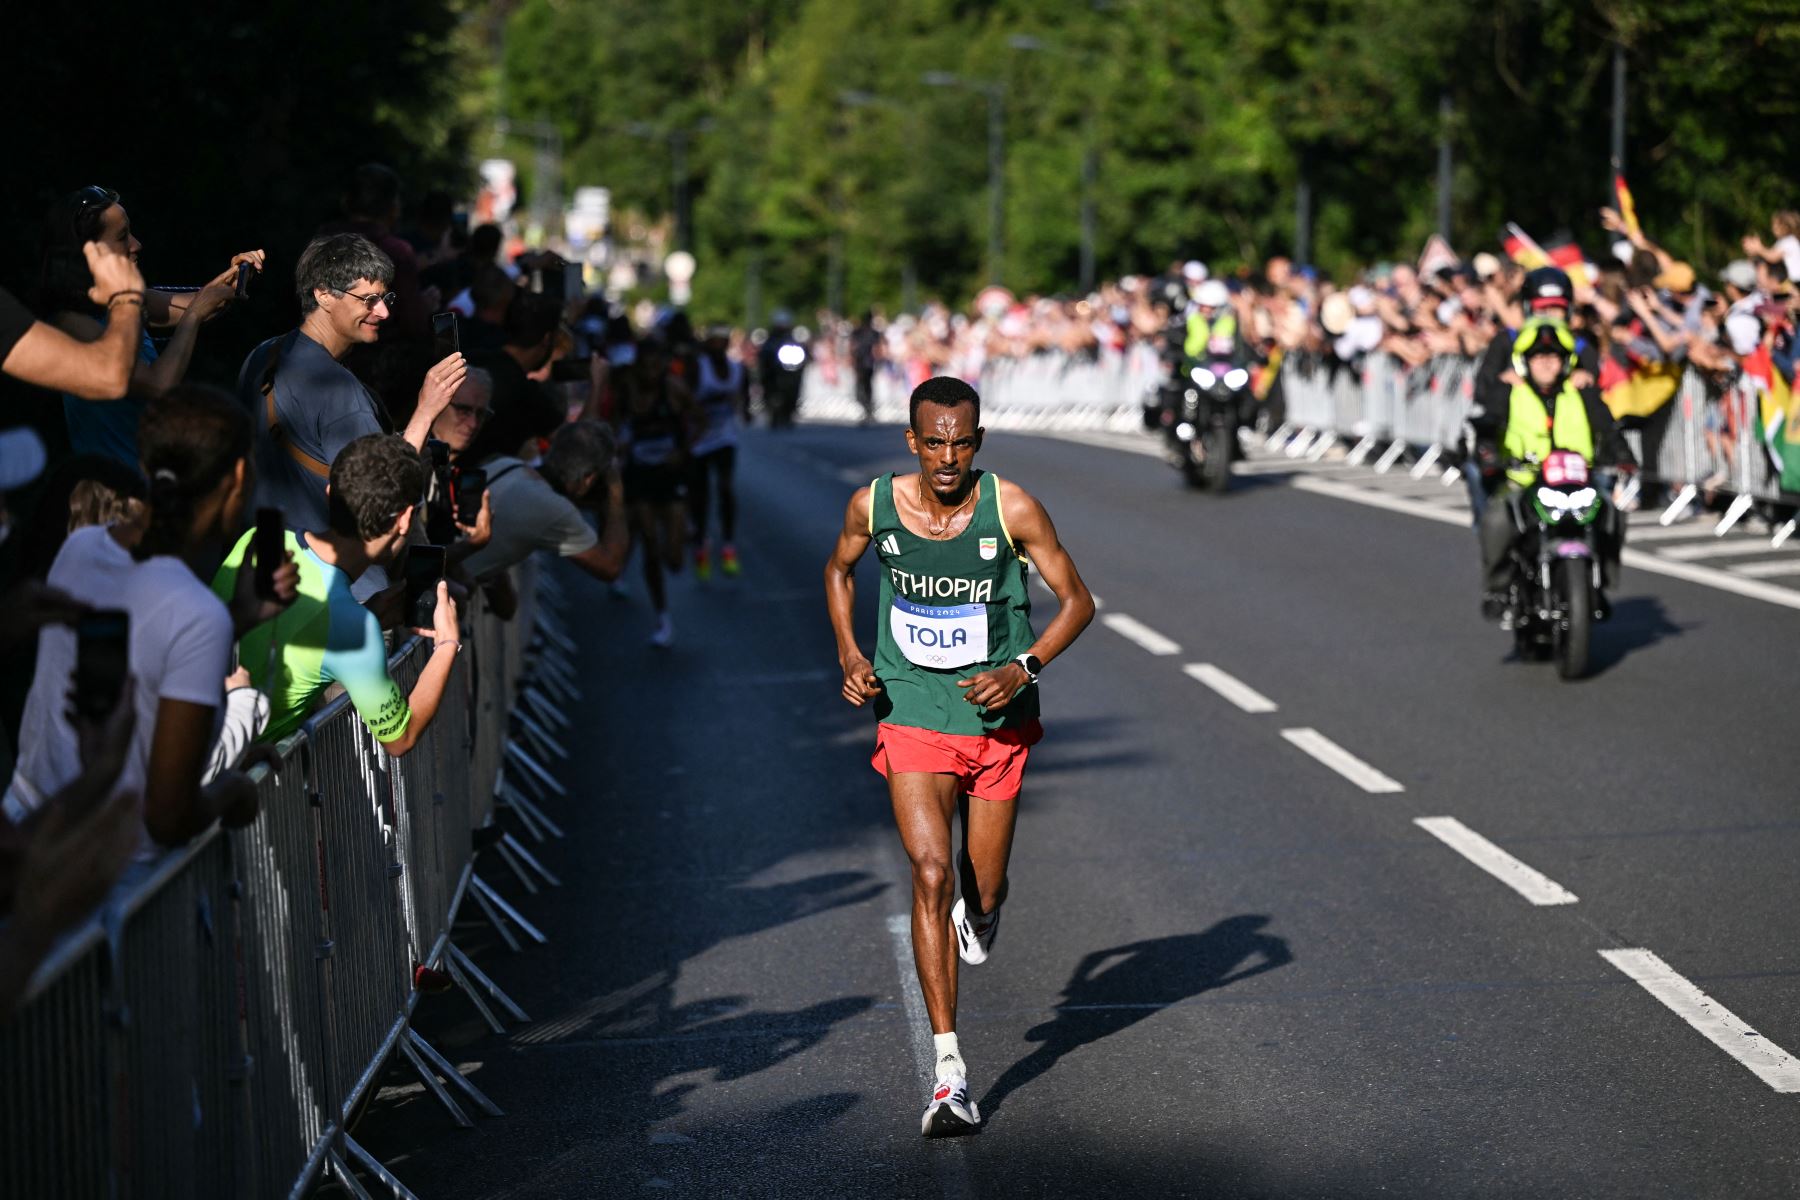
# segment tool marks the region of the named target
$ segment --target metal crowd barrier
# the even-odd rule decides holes
[[[1141,406],[1144,394],[1161,380],[1161,370],[1154,348],[1138,343],[1121,352],[1104,349],[1090,356],[1072,356],[1059,352],[1042,352],[1019,358],[988,358],[973,382],[982,398],[982,424],[989,429],[1023,431],[1074,431],[1094,429],[1128,433],[1142,428]],[[804,382],[800,412],[801,420],[843,422],[860,420],[864,414],[854,397],[853,373],[841,367],[830,381],[820,369],[809,368]],[[875,416],[879,421],[905,423],[909,390],[900,376],[885,368],[875,374]]]
[[[410,1027],[418,980],[449,977],[496,1031],[527,1016],[450,939],[464,894],[493,896],[482,908],[516,947],[502,920],[511,908],[473,870],[472,834],[490,821],[508,766],[546,772],[537,755],[562,748],[546,735],[521,748],[514,700],[528,691],[529,639],[548,642],[536,712],[577,698],[570,668],[549,664],[574,647],[550,610],[539,605],[536,571],[521,569],[521,610],[511,623],[476,613],[441,706],[422,740],[400,759],[388,758],[341,696],[280,745],[280,771],[259,774],[261,815],[240,832],[213,829],[120,885],[95,917],[64,940],[35,974],[24,1004],[0,1030],[0,1197],[302,1197],[326,1170],[353,1196],[367,1195],[351,1163],[401,1198],[412,1194],[345,1131],[390,1056],[399,1054],[459,1124],[471,1124],[465,1105],[495,1116],[501,1111]],[[409,691],[431,650],[416,639],[394,654],[389,669]],[[507,834],[498,844],[514,869],[535,858]]]

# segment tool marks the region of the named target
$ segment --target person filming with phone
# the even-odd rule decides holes
[[[250,671],[252,682],[270,697],[271,720],[261,740],[276,741],[300,727],[330,685],[341,684],[371,733],[391,757],[403,756],[419,742],[441,704],[461,642],[456,605],[443,581],[444,548],[417,544],[408,550],[406,621],[435,645],[410,695],[403,695],[387,670],[387,654],[378,617],[353,598],[352,582],[375,566],[392,566],[406,549],[427,471],[419,453],[395,435],[370,434],[352,441],[335,457],[328,481],[330,524],[286,530],[282,536],[299,568],[298,596],[287,612],[245,633],[239,644],[239,661]],[[260,531],[254,528],[239,540],[212,581],[215,594],[234,594]]]
[[[393,262],[371,242],[355,233],[340,233],[314,239],[296,261],[296,288],[303,316],[300,328],[260,344],[246,359],[239,378],[239,397],[254,415],[258,477],[257,508],[281,508],[291,523],[306,530],[323,530],[333,525],[326,487],[333,463],[346,446],[360,437],[394,432],[384,407],[342,362],[355,346],[375,344],[395,298],[390,289],[394,273]],[[461,384],[468,364],[455,352],[430,367],[403,435],[415,452],[423,450],[432,424]],[[356,595],[362,600],[388,586],[386,576],[377,563],[357,584]]]

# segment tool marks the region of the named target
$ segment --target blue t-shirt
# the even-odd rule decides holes
[[[296,330],[260,344],[245,358],[238,385],[239,397],[253,416],[256,477],[255,507],[281,508],[289,528],[325,529],[330,526],[325,479],[302,466],[270,432],[262,386],[270,353],[279,345],[280,355],[273,377],[277,414],[287,441],[328,467],[351,441],[368,434],[392,432],[377,398],[345,367],[302,331]],[[360,601],[387,586],[385,571],[373,566],[357,579],[353,592]]]
[[[146,400],[129,394],[118,400],[94,401],[63,393],[63,401],[66,423],[73,452],[77,454],[98,454],[120,461],[135,471],[140,471],[138,431]],[[140,364],[151,365],[157,360],[158,355],[150,334],[144,331],[137,357]]]

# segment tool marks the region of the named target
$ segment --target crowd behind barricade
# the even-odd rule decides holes
[[[428,196],[403,223],[401,181],[388,167],[369,163],[345,181],[340,219],[319,229],[292,264],[273,264],[263,250],[220,251],[221,272],[196,288],[147,286],[156,231],[134,228],[129,196],[90,186],[58,198],[45,220],[41,276],[0,295],[0,367],[10,379],[61,397],[61,421],[49,432],[19,426],[0,433],[0,530],[12,536],[0,601],[0,643],[16,694],[0,703],[0,1022],[19,1004],[55,940],[210,827],[245,828],[260,819],[253,767],[280,764],[274,747],[340,691],[387,757],[408,756],[437,718],[475,610],[505,621],[521,606],[511,569],[543,550],[602,580],[617,580],[638,543],[661,646],[672,640],[662,575],[688,562],[736,574],[732,472],[737,430],[750,398],[757,348],[726,328],[696,332],[678,310],[639,332],[618,308],[582,292],[578,274],[552,253],[509,247],[496,225],[456,233],[446,197]],[[230,388],[186,378],[213,319],[291,268],[294,321],[251,348]],[[390,655],[415,634],[429,645],[401,672]]]
[[[1550,315],[1567,324],[1578,345],[1579,364],[1570,379],[1581,389],[1594,389],[1626,429],[1641,427],[1678,398],[1684,379],[1695,382],[1705,440],[1695,480],[1706,493],[1767,481],[1766,492],[1800,491],[1800,437],[1788,417],[1800,319],[1800,212],[1775,213],[1769,234],[1744,237],[1743,255],[1709,277],[1653,242],[1628,210],[1601,209],[1599,234],[1611,240],[1607,252],[1588,260],[1571,244],[1544,249],[1511,227],[1500,250],[1460,258],[1436,238],[1419,263],[1380,264],[1340,281],[1280,257],[1220,278],[1199,261],[1173,262],[1162,274],[1124,276],[1081,296],[1016,296],[990,288],[964,313],[937,303],[886,320],[871,312],[851,321],[822,314],[814,351],[825,384],[854,376],[859,398],[873,394],[872,380],[885,374],[908,387],[941,372],[978,382],[997,366],[1041,359],[1122,369],[1135,355],[1177,364],[1224,330],[1233,352],[1254,369],[1255,391],[1277,425],[1282,417],[1281,366],[1285,361],[1331,375],[1359,372],[1372,361],[1402,374],[1454,360],[1475,369],[1474,417],[1496,402],[1495,384],[1510,386],[1512,340],[1530,317]],[[1479,434],[1453,450],[1473,458]],[[1745,446],[1756,447],[1756,462],[1740,462]]]

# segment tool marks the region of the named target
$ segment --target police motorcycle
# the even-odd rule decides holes
[[[804,339],[804,330],[796,330],[786,312],[778,312],[759,352],[758,363],[764,406],[771,428],[791,427],[800,404],[803,378],[809,355]]]
[[[1516,499],[1521,531],[1510,552],[1515,572],[1508,592],[1512,627],[1518,657],[1525,661],[1554,659],[1562,680],[1580,679],[1588,671],[1592,625],[1609,617],[1611,608],[1602,592],[1603,572],[1599,523],[1606,503],[1600,485],[1582,454],[1558,449],[1544,458],[1534,483]]]

